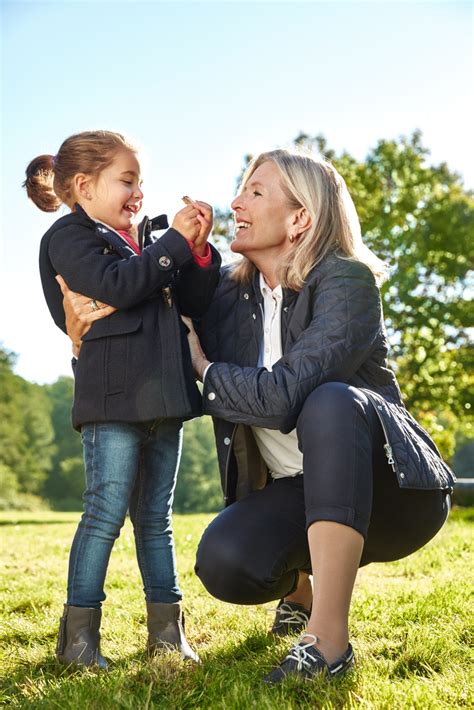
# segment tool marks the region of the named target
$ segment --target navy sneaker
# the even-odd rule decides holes
[[[343,655],[332,664],[328,664],[321,652],[315,647],[316,637],[309,634],[305,634],[305,638],[309,637],[315,640],[308,643],[300,642],[290,649],[290,651],[280,665],[263,678],[263,682],[269,685],[274,685],[279,683],[287,677],[298,677],[306,680],[310,680],[320,673],[325,673],[329,679],[347,672],[354,664],[354,653],[350,643]]]
[[[289,601],[285,602],[282,598],[275,610],[275,618],[271,629],[271,633],[278,636],[283,636],[297,634],[301,634],[306,628],[308,624],[311,610],[307,610],[304,606],[298,603]]]

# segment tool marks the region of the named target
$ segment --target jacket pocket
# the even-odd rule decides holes
[[[105,395],[120,394],[125,391],[128,379],[133,376],[128,372],[131,343],[134,335],[142,326],[142,318],[134,318],[127,321],[114,321],[105,325],[107,318],[97,322],[83,338],[84,343],[103,339],[104,343]]]
[[[135,317],[127,319],[117,319],[112,316],[95,322],[94,323],[91,328],[81,339],[85,342],[101,338],[112,336],[126,335],[137,331],[142,325],[142,317]]]

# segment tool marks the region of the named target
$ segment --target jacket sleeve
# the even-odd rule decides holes
[[[53,267],[65,280],[69,287],[73,290],[99,300],[120,309],[130,307],[149,297],[157,289],[167,286],[179,269],[192,262],[192,253],[186,241],[179,232],[171,228],[158,240],[144,249],[140,256],[133,256],[128,259],[117,258],[116,254],[104,254],[104,242],[93,234],[93,230],[81,226],[69,225],[56,231],[51,238],[48,251],[49,258]]]
[[[194,260],[179,271],[176,278],[176,291],[181,313],[194,319],[198,319],[202,317],[207,310],[212,300],[214,293],[219,281],[219,276],[221,261],[220,253],[211,245],[212,263],[207,267],[201,267],[196,264]]]
[[[285,434],[295,427],[297,418],[308,395],[318,386],[329,381],[348,382],[372,351],[382,327],[380,294],[369,268],[358,262],[338,259],[327,262],[316,280],[312,298],[313,311],[308,325],[272,369],[243,367],[221,362],[213,363],[206,374],[203,397],[205,413],[235,422],[282,430]]]

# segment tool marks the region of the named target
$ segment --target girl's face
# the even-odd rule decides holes
[[[277,166],[271,161],[266,161],[257,168],[245,184],[240,194],[230,203],[233,210],[236,227],[234,240],[231,245],[232,252],[243,254],[252,260],[252,257],[271,255],[275,257],[283,256],[291,247],[289,239],[296,210],[290,205],[281,185],[281,177]]]
[[[85,188],[85,199],[79,199],[80,204],[91,218],[104,223],[117,230],[129,230],[142,205],[143,194],[141,189],[140,166],[134,153],[124,149],[117,153],[111,165],[102,171],[97,178],[90,180]]]

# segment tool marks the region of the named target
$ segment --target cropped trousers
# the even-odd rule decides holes
[[[307,536],[308,527],[318,521],[332,521],[352,527],[365,537],[361,565],[403,558],[426,544],[442,527],[450,511],[450,496],[448,491],[401,489],[385,454],[383,430],[374,407],[362,391],[342,383],[327,383],[317,388],[307,399],[298,420],[297,427],[299,446],[303,454],[303,475],[272,480],[265,488],[253,492],[222,511],[206,529],[199,544],[195,570],[207,590],[218,599],[237,604],[259,604],[284,597],[296,589],[300,570],[312,573]]]

